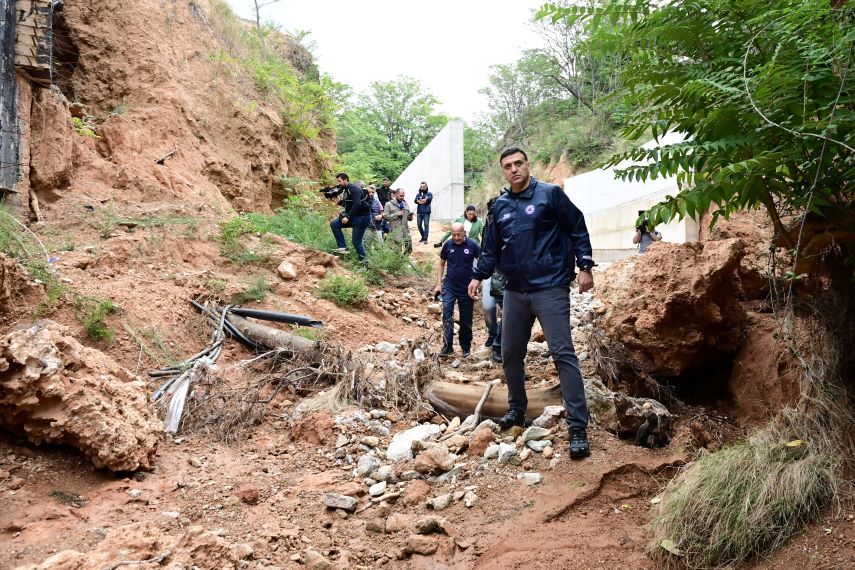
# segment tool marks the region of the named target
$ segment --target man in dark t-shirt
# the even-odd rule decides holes
[[[443,358],[453,354],[453,318],[455,301],[458,305],[459,317],[459,341],[464,357],[469,357],[472,339],[472,326],[474,301],[468,294],[467,289],[472,277],[474,261],[480,257],[480,247],[476,242],[467,237],[463,224],[455,221],[451,227],[451,239],[446,240],[441,250],[436,279],[435,293],[442,292],[443,308],[443,346],[439,354]],[[447,264],[447,274],[442,278]]]

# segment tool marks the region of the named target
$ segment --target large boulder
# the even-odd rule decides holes
[[[755,245],[743,238],[733,238],[703,243],[683,244],[660,243],[645,254],[617,262],[607,270],[598,284],[598,295],[604,302],[606,311],[599,323],[608,343],[620,345],[637,366],[649,374],[661,377],[679,377],[690,371],[721,362],[722,357],[733,357],[742,342],[746,314],[741,302],[755,295],[758,267],[756,263],[744,263],[745,256],[756,257]]]
[[[144,382],[100,351],[80,345],[68,328],[52,321],[43,320],[0,337],[0,426],[23,435],[33,443],[51,442],[64,443],[77,448],[97,467],[105,467],[114,471],[131,471],[152,468],[156,448],[164,429],[157,417]]]

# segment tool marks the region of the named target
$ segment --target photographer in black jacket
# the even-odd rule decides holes
[[[331,200],[339,195],[343,196],[339,203],[343,210],[338,216],[329,223],[338,247],[333,253],[345,254],[349,253],[342,230],[347,227],[352,228],[352,243],[360,260],[364,261],[367,257],[363,244],[363,236],[370,223],[370,205],[363,198],[364,191],[358,185],[350,183],[348,173],[339,173],[336,178],[337,189],[324,191],[326,197]]]
[[[636,232],[633,238],[633,244],[637,244],[640,253],[645,253],[651,244],[662,240],[662,234],[649,225],[649,220],[646,216],[638,227],[636,227]],[[639,217],[643,216],[647,213],[644,211],[639,211]]]

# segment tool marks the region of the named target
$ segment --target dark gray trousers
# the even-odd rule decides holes
[[[568,287],[556,287],[527,293],[506,291],[504,297],[502,336],[501,346],[504,372],[508,390],[509,409],[525,412],[528,403],[524,383],[524,361],[534,319],[539,321],[544,332],[550,353],[557,368],[569,427],[587,428],[589,417],[585,397],[583,380],[572,340],[570,322],[570,300]]]

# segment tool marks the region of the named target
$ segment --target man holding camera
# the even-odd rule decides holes
[[[635,228],[637,229],[633,238],[633,244],[637,244],[640,253],[645,253],[651,244],[662,240],[661,234],[652,227],[650,227],[648,218],[644,218],[643,222]],[[642,210],[639,215],[645,215]]]
[[[341,172],[336,177],[337,188],[324,191],[324,195],[329,199],[342,195],[342,199],[338,203],[343,209],[339,216],[330,222],[331,230],[338,246],[333,253],[342,254],[349,253],[342,230],[342,228],[352,228],[352,243],[360,260],[364,262],[366,258],[366,252],[363,245],[364,234],[370,223],[370,205],[363,198],[364,191],[358,185],[350,183],[348,174]]]

